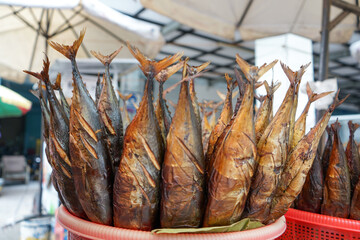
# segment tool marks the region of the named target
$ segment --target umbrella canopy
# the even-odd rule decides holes
[[[43,54],[47,53],[51,61],[60,58],[64,58],[60,54],[52,50],[48,50],[47,40],[50,40],[66,44],[71,44],[77,36],[81,29],[85,27],[86,31],[84,42],[77,55],[78,58],[88,58],[92,57],[89,53],[90,50],[100,51],[105,54],[109,54],[121,46],[127,41],[136,46],[147,55],[150,57],[155,57],[164,43],[163,37],[158,26],[138,20],[120,13],[110,8],[97,0],[84,0],[80,1],[72,0],[48,0],[50,1],[36,0],[31,1],[23,0],[0,0],[0,76],[6,79],[22,83],[28,76],[21,71],[25,69],[28,70],[37,71],[41,69]],[[118,57],[123,58],[128,58],[132,55],[124,48],[120,53]],[[35,78],[30,80],[35,83]]]
[[[274,0],[270,1],[254,0],[226,0],[222,1],[214,0],[200,0],[196,1],[190,0],[141,0],[143,6],[173,19],[192,28],[233,40],[235,36],[236,31],[239,30],[241,39],[245,41],[276,35],[287,33],[292,33],[306,37],[316,41],[320,39],[322,8],[322,1],[302,0]],[[330,38],[330,42],[345,42],[349,40],[355,28],[355,16],[350,14],[335,28],[331,31]],[[338,15],[342,10],[335,8],[331,10],[331,19]],[[349,0],[347,1],[353,3],[354,1]]]
[[[21,116],[25,114],[29,111],[30,111],[32,105],[31,101],[30,101],[23,97],[19,94],[15,92],[10,89],[0,85],[0,118],[9,117],[16,117]]]

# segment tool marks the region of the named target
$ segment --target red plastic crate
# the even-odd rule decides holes
[[[313,213],[303,211],[294,209],[289,209],[285,215],[287,224],[287,228],[283,235],[281,235],[278,239],[284,240],[295,239],[310,239],[329,240],[327,239],[336,240],[355,240],[360,239],[360,221],[334,217]]]

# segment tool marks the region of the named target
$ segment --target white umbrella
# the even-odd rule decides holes
[[[126,41],[140,48],[144,53],[150,57],[155,57],[164,43],[164,40],[159,27],[127,16],[112,9],[97,0],[60,0],[52,0],[48,1],[44,0],[17,0],[13,1],[7,0],[0,0],[0,76],[6,79],[22,83],[27,76],[21,71],[25,69],[28,70],[37,71],[41,70],[43,55],[46,52],[52,61],[58,58],[64,58],[60,54],[53,50],[48,50],[47,40],[68,44],[72,43],[82,28],[86,27],[86,33],[82,47],[79,51],[77,57],[80,58],[90,58],[89,50],[95,50],[107,54],[111,53]],[[120,58],[128,58],[132,55],[124,48],[119,55]]]
[[[318,0],[274,0],[270,1],[256,0],[222,0],[224,1],[212,0],[140,0],[143,6],[164,15],[190,27],[209,33],[233,40],[237,31],[239,31],[242,40],[252,40],[265,37],[287,33],[292,33],[306,37],[316,41],[320,40],[321,21],[322,11],[322,1]],[[355,16],[350,14],[335,28],[331,32],[330,37],[330,41],[335,42],[345,42],[349,40],[355,28]],[[338,15],[342,10],[335,8],[331,10],[331,19]],[[353,3],[354,1],[348,0],[347,2]]]

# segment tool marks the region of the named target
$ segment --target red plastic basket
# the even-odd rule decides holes
[[[285,231],[286,227],[286,222],[284,217],[280,218],[272,224],[256,229],[237,232],[221,233],[193,234],[153,234],[149,232],[118,228],[98,224],[83,220],[72,215],[67,211],[65,207],[59,206],[56,217],[60,224],[69,231],[69,239],[74,240],[149,240],[212,240],[221,240],[252,239],[254,240],[275,239]]]
[[[278,239],[286,240],[291,239],[314,239],[325,240],[329,239],[333,240],[340,239],[348,240],[358,239],[360,240],[360,221],[328,216],[294,209],[289,209],[285,215],[287,223],[287,228],[284,234],[279,237]]]

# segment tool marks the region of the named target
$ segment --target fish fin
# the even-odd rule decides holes
[[[244,80],[241,75],[240,71],[236,68],[234,68],[236,81],[239,89],[240,95],[243,95],[245,91],[245,84]]]
[[[192,66],[192,69],[193,67],[196,71],[194,74],[202,72],[210,63],[210,61],[209,61],[207,62],[206,62],[198,66]]]
[[[225,94],[221,93],[220,91],[216,90],[217,94],[220,98],[220,99],[225,100],[226,97]]]
[[[58,73],[56,79],[55,83],[51,85],[54,90],[60,90],[61,88],[61,73]]]
[[[341,100],[340,101],[338,97],[339,95],[340,89],[339,89],[336,94],[335,98],[332,104],[329,108],[328,110],[329,112],[333,112],[335,109],[337,107],[343,103],[350,95],[349,93],[347,96],[346,96]]]
[[[110,65],[110,64],[115,57],[116,57],[123,47],[121,45],[121,47],[109,55],[105,56],[107,55],[103,55],[99,52],[96,52],[92,50],[90,52],[93,56],[97,58],[103,65]]]
[[[291,84],[299,84],[303,75],[305,72],[307,68],[310,64],[311,63],[305,64],[307,65],[302,65],[299,70],[295,72],[290,69],[290,67],[281,62],[281,66],[284,72],[288,78]]]
[[[125,95],[121,93],[121,92],[117,90],[118,94],[121,99],[125,101],[129,100],[132,96],[134,94],[131,94]]]
[[[318,94],[313,92],[311,88],[310,87],[309,81],[308,83],[307,81],[306,88],[306,89],[309,101],[311,103],[315,101],[332,93],[334,91],[325,92]]]
[[[255,89],[256,89],[264,85],[264,82],[267,82],[265,81],[261,82],[256,82],[255,85]]]
[[[341,128],[341,124],[339,123],[338,118],[335,120],[337,121],[332,124],[331,125],[332,130],[335,132],[336,132]]]
[[[79,38],[73,42],[72,46],[68,45],[60,44],[53,41],[48,41],[49,45],[56,50],[65,56],[66,58],[71,59],[75,59],[77,52],[83,40],[86,30],[85,28],[81,30]]]
[[[267,65],[265,64],[259,68],[258,73],[259,78],[272,68],[273,68],[278,61],[279,60],[274,60],[274,61]]]
[[[350,134],[353,134],[360,126],[360,124],[356,123],[353,123],[351,119],[348,123],[349,131],[350,129]]]
[[[246,77],[246,78],[250,79],[250,77],[256,78],[256,81],[276,64],[278,60],[275,60],[269,64],[264,64],[260,67],[259,68],[248,63],[237,54],[236,55],[236,61],[242,71]]]
[[[174,74],[180,70],[183,66],[183,62],[180,60],[179,62],[175,64],[164,69],[157,74],[155,78],[159,83],[163,83]]]
[[[230,74],[225,73],[225,77],[227,84],[227,91],[232,91],[234,87],[233,80],[233,78],[228,75]]]
[[[29,71],[25,70],[22,71],[24,72],[35,77],[40,80],[44,82],[45,83],[50,83],[51,86],[51,84],[49,78],[49,74],[48,76],[50,62],[47,56],[45,54],[45,59],[43,61],[43,70],[39,73]]]
[[[270,91],[271,95],[273,95],[277,89],[281,86],[281,82],[275,82],[275,84],[272,80],[272,83],[270,87]]]
[[[30,89],[29,92],[35,96],[36,98],[40,100],[40,93],[39,89],[35,90]]]
[[[138,60],[140,64],[140,68],[143,72],[146,77],[154,77],[162,70],[166,68],[172,64],[178,61],[183,55],[183,53],[177,53],[171,56],[166,57],[163,59],[159,61],[155,61],[150,59],[146,57],[140,52],[138,48],[134,47],[132,47],[127,41],[127,46],[131,54]]]

